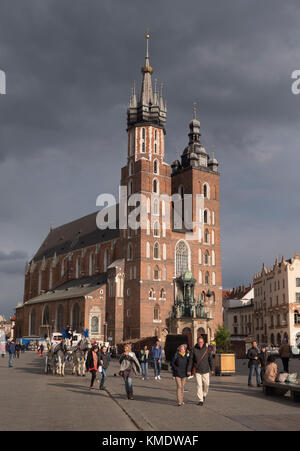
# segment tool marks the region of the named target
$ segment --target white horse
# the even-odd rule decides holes
[[[65,375],[65,368],[66,360],[67,356],[70,351],[70,340],[68,339],[64,339],[61,341],[54,347],[53,352],[53,375],[56,374],[63,376]]]
[[[79,376],[85,376],[86,368],[85,366],[86,358],[88,351],[91,347],[91,343],[89,338],[85,337],[83,337],[79,342],[72,352],[73,368],[72,374],[76,374]]]

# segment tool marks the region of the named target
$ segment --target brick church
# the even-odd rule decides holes
[[[169,333],[183,333],[194,339],[196,334],[205,334],[208,340],[212,340],[217,326],[222,323],[222,293],[220,231],[220,198],[218,161],[209,155],[201,143],[200,124],[195,114],[189,125],[188,142],[180,157],[170,165],[165,161],[166,105],[162,93],[157,87],[157,80],[152,86],[152,72],[149,56],[149,35],[146,35],[146,52],[145,63],[142,69],[142,85],[140,95],[136,94],[135,85],[132,91],[127,112],[128,151],[126,164],[121,170],[121,187],[127,187],[127,199],[138,193],[146,200],[143,212],[143,227],[133,229],[128,226],[121,228],[118,221],[116,228],[101,230],[96,222],[99,211],[56,228],[52,228],[31,261],[26,264],[25,275],[24,300],[16,309],[16,336],[40,336],[61,330],[70,324],[78,331],[88,327],[91,338],[116,344],[124,340],[153,336],[163,339]],[[182,216],[189,216],[192,223],[175,226],[174,213],[176,205],[181,207]],[[127,203],[127,213],[133,210]],[[172,218],[168,222],[167,211]],[[190,197],[190,204],[185,200]]]

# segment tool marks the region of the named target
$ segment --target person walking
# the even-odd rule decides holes
[[[261,374],[259,356],[259,352],[256,341],[252,341],[252,347],[248,350],[247,355],[248,360],[249,358],[248,367],[249,368],[248,385],[250,387],[255,387],[252,383],[252,378],[255,372],[256,374],[257,387],[261,387]]]
[[[261,382],[263,382],[265,373],[266,365],[267,365],[268,355],[267,350],[265,345],[262,345],[261,347],[261,351],[259,354],[259,358],[261,374]]]
[[[171,365],[173,372],[173,378],[174,376],[176,381],[177,387],[177,396],[178,406],[184,406],[184,388],[186,381],[188,368],[188,364],[189,360],[186,350],[186,345],[180,345],[172,360]]]
[[[9,341],[8,344],[8,348],[9,358],[8,365],[9,367],[13,367],[13,360],[15,353],[15,346],[13,341]]]
[[[159,339],[157,340],[155,345],[152,347],[151,352],[153,360],[154,366],[154,376],[156,380],[160,380],[161,379],[160,374],[161,370],[162,350]]]
[[[94,390],[94,384],[99,366],[100,365],[99,352],[99,346],[96,344],[92,344],[92,349],[88,352],[86,362],[86,369],[91,373],[91,377],[90,390]]]
[[[142,371],[142,380],[149,379],[148,372],[149,360],[149,356],[150,352],[147,345],[145,345],[143,349],[140,352],[140,360]]]
[[[292,355],[291,348],[289,344],[287,339],[286,338],[281,346],[280,345],[279,351],[279,355],[282,361],[284,372],[289,373],[289,360]]]
[[[102,367],[102,375],[100,383],[100,390],[104,390],[105,389],[104,385],[107,375],[107,371],[109,364],[109,359],[110,359],[107,348],[105,345],[101,347],[100,354],[100,364]]]
[[[128,399],[132,400],[134,399],[133,394],[133,377],[141,373],[141,367],[139,362],[135,355],[131,350],[131,345],[125,345],[123,354],[121,356],[119,361],[120,363],[120,370],[119,374],[123,377],[125,384],[125,388]]]
[[[213,364],[212,355],[202,336],[197,338],[197,343],[192,350],[189,359],[187,375],[191,377],[192,371],[196,378],[197,389],[198,405],[202,407],[209,391],[210,371],[213,375]]]

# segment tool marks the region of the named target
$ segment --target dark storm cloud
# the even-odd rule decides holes
[[[15,249],[24,249],[30,258],[48,232],[50,221],[57,225],[95,210],[96,195],[106,191],[116,194],[120,176],[120,167],[126,162],[126,108],[133,80],[141,84],[140,68],[144,61],[144,34],[147,27],[151,29],[150,58],[159,82],[164,82],[168,103],[167,133],[166,142],[168,163],[172,161],[187,143],[188,123],[191,118],[193,102],[198,102],[203,142],[209,152],[214,144],[221,171],[222,213],[223,286],[228,287],[236,284],[249,282],[264,260],[270,265],[278,253],[290,254],[300,249],[296,225],[299,221],[298,168],[300,164],[299,141],[299,98],[291,94],[291,72],[300,68],[299,48],[300,36],[299,23],[300,15],[297,1],[264,0],[190,1],[92,0],[83,1],[75,0],[2,0],[0,14],[0,68],[7,74],[7,96],[0,96],[0,219],[1,225],[0,252],[0,280],[2,289],[0,300],[7,311],[19,301],[23,286],[22,276],[6,278],[3,272],[19,272],[21,259],[12,259],[4,268],[5,256],[12,255]]]

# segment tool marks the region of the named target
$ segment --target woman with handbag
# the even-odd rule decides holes
[[[133,377],[141,373],[141,368],[140,364],[135,355],[131,350],[131,345],[125,345],[124,352],[121,356],[120,361],[120,370],[119,374],[123,377],[125,384],[125,388],[127,395],[127,399],[133,400]]]
[[[97,344],[93,344],[92,348],[88,353],[86,361],[86,368],[91,374],[91,379],[90,390],[94,390],[94,387],[93,387],[100,364],[99,355],[99,347]]]
[[[178,406],[184,406],[184,388],[187,376],[188,362],[188,356],[186,350],[186,345],[180,345],[177,350],[173,358],[171,365],[173,372],[173,378],[174,376],[176,381],[177,387],[177,396]]]
[[[211,371],[212,375],[214,373],[213,368],[212,355],[202,336],[197,338],[197,343],[191,352],[189,360],[187,375],[189,376],[193,373],[196,377],[198,404],[199,406],[203,406],[205,400],[208,393],[209,385],[209,376]]]

